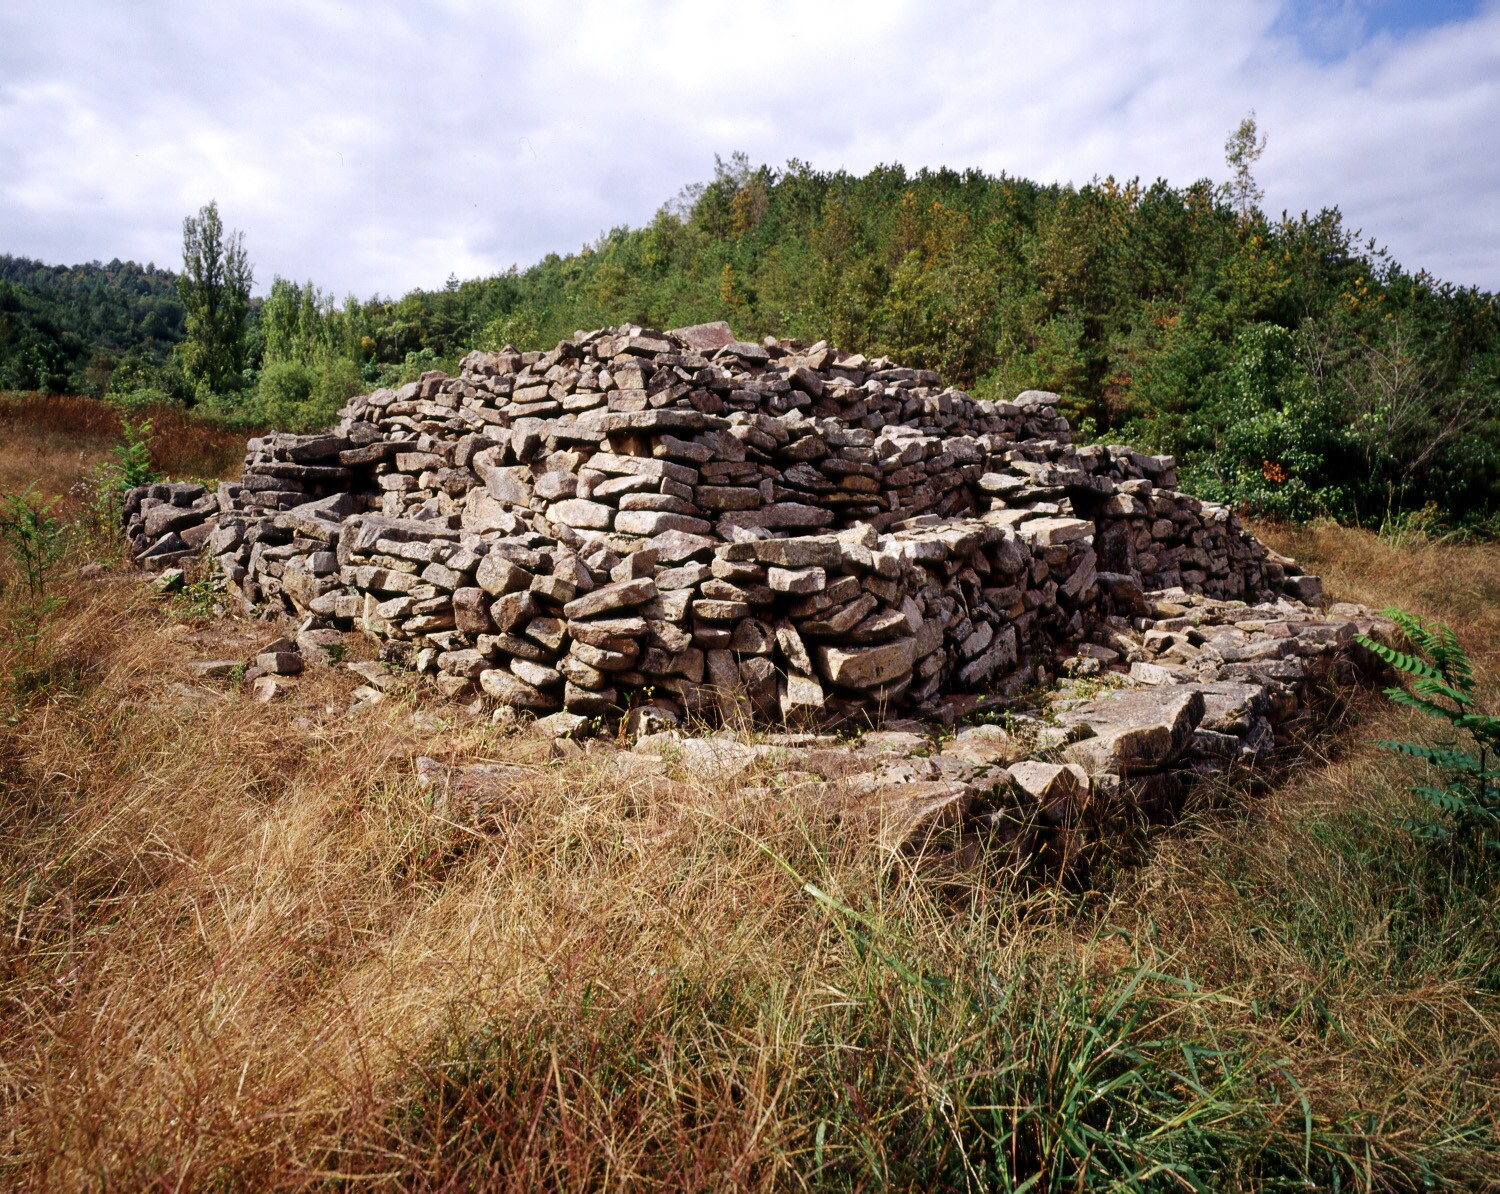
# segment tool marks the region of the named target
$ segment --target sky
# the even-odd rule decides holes
[[[1404,265],[1459,284],[1500,291],[1500,0],[862,0],[858,3],[684,0],[406,0],[262,0],[254,5],[205,4],[198,0],[0,0],[0,251],[65,264],[116,257],[179,267],[182,219],[215,198],[226,225],[242,230],[260,293],[277,274],[364,298],[493,273],[579,248],[612,227],[642,224],[687,184],[712,178],[715,154],[861,173],[880,163],[971,168],[1081,186],[1095,176],[1225,180],[1224,140],[1252,109],[1269,141],[1255,172],[1271,214],[1332,207]]]

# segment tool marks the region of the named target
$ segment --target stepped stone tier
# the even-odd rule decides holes
[[[1151,759],[1255,755],[1302,703],[1307,684],[1354,657],[1349,638],[1375,623],[1357,606],[1318,614],[1319,582],[1251,537],[1229,510],[1179,493],[1173,460],[1119,446],[1075,445],[1053,394],[1029,391],[1008,402],[977,401],[927,371],[796,341],[739,342],[724,323],[660,332],[629,326],[579,334],[548,352],[470,353],[454,378],[441,373],[352,399],[329,434],[251,439],[241,481],[218,486],[156,485],[131,492],[126,527],[140,562],[160,568],[206,552],[244,605],[298,615],[305,634],[362,630],[454,698],[486,698],[567,727],[648,707],[667,722],[686,714],[815,725],[916,714],[948,721],[1062,673],[1115,673],[1134,689],[1153,685],[1155,737],[1127,730],[1143,718],[1114,707],[1072,745],[1080,774]]]

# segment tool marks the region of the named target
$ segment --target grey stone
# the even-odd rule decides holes
[[[1165,686],[1152,688],[1120,691],[1062,715],[1059,720],[1067,725],[1087,725],[1096,735],[1065,747],[1064,756],[1082,765],[1092,773],[1107,771],[1118,774],[1158,768],[1182,754],[1203,718],[1205,707],[1203,694],[1196,686]]]
[[[845,648],[835,645],[821,645],[813,649],[813,658],[822,677],[837,687],[849,689],[871,689],[909,674],[913,661],[913,640],[902,639],[889,643],[865,647]]]
[[[1080,810],[1089,793],[1089,778],[1084,768],[1076,764],[1060,765],[1037,761],[1028,760],[1011,764],[1008,769],[1012,781],[1018,791],[1027,798],[1046,820],[1059,824],[1067,821]]]
[[[575,498],[556,503],[548,508],[547,517],[554,522],[577,529],[609,529],[617,516],[613,507],[596,502]]]
[[[621,534],[631,534],[649,537],[668,532],[678,532],[686,534],[704,534],[711,529],[711,524],[706,520],[675,513],[645,510],[621,510],[614,518],[614,529]]]
[[[524,709],[551,709],[556,707],[556,698],[550,696],[507,670],[490,669],[483,672],[480,677],[480,685],[485,693],[500,703]]]
[[[643,605],[656,597],[658,591],[654,582],[646,577],[605,585],[573,600],[564,607],[564,614],[569,620],[593,617],[615,610]]]
[[[298,652],[291,650],[265,651],[256,655],[254,661],[254,666],[267,674],[284,676],[300,674],[304,665],[302,657]]]
[[[763,563],[793,568],[819,567],[835,568],[841,565],[843,557],[843,546],[835,536],[805,536],[796,538],[763,540],[749,545],[753,558]]]
[[[771,589],[777,592],[804,595],[823,591],[827,586],[827,574],[823,567],[788,568],[772,567],[768,571],[767,580]]]

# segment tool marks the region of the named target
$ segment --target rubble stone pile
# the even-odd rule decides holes
[[[771,799],[804,783],[818,783],[831,812],[896,850],[920,849],[924,860],[960,865],[998,847],[1024,861],[1066,869],[1086,862],[1091,849],[1139,820],[1169,821],[1194,785],[1205,778],[1240,776],[1269,762],[1279,742],[1308,736],[1319,692],[1358,680],[1365,660],[1352,640],[1356,633],[1386,634],[1389,630],[1360,606],[1337,604],[1323,616],[1286,597],[1254,606],[1177,591],[1157,593],[1147,631],[1115,631],[1110,648],[1091,642],[1071,662],[1077,675],[1011,705],[1002,716],[950,727],[909,720],[850,739],[819,733],[696,734],[661,719],[639,718],[630,751],[605,751],[599,763],[632,782],[651,776],[665,783],[684,774],[717,791],[752,781]],[[525,769],[488,763],[454,766],[423,757],[416,766],[449,815],[493,815],[513,804]]]
[[[250,441],[242,480],[218,486],[158,485],[132,491],[125,509],[127,532],[141,563],[162,568],[205,553],[246,607],[287,611],[311,629],[358,630],[382,638],[451,697],[477,697],[570,724],[650,705],[668,717],[695,714],[817,724],[916,713],[951,721],[984,701],[1069,670],[1115,672],[1133,684],[1241,684],[1241,667],[1263,693],[1297,689],[1350,656],[1348,637],[1370,621],[1362,610],[1332,622],[1307,604],[1321,597],[1317,581],[1249,536],[1231,512],[1177,492],[1174,462],[1121,446],[1074,445],[1054,395],[1029,391],[1012,402],[977,401],[929,372],[797,341],[740,342],[723,323],[661,333],[628,326],[578,335],[547,353],[470,353],[456,377],[430,372],[415,383],[354,398],[328,435],[273,434]],[[1202,714],[1169,735],[1173,753],[1259,751],[1276,705],[1273,694],[1232,733]]]

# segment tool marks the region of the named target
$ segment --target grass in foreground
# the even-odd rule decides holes
[[[268,705],[189,679],[185,660],[243,654],[271,632],[252,623],[195,624],[124,576],[69,585],[47,634],[59,679],[0,712],[0,1176],[15,1188],[268,1188],[322,1184],[429,1188],[860,1189],[1389,1189],[1497,1184],[1500,1062],[1497,890],[1459,881],[1392,823],[1409,806],[1400,769],[1366,742],[1411,733],[1399,712],[1367,700],[1326,757],[1309,757],[1274,794],[1208,803],[1155,841],[1147,859],[1080,895],[1019,886],[994,865],[940,884],[882,856],[853,828],[835,792],[814,783],[772,790],[764,773],[728,785],[641,776],[609,753],[563,761],[445,706],[449,727],[424,730],[401,703],[346,717],[353,677],[312,672],[289,700]],[[1337,593],[1408,604],[1459,625],[1495,697],[1497,555],[1474,546],[1387,557],[1369,536],[1326,529],[1297,546]],[[418,753],[512,765],[505,799],[478,818],[437,816],[410,763]]]

